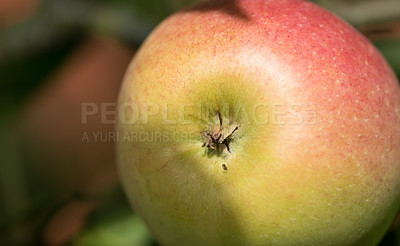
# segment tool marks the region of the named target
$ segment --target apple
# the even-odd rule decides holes
[[[161,23],[146,40],[129,66],[120,91],[119,102],[117,155],[119,171],[123,186],[135,210],[142,218],[161,245],[376,245],[388,230],[398,211],[400,202],[400,90],[396,76],[382,56],[370,42],[353,28],[326,10],[306,1],[239,0],[204,2],[176,13]]]

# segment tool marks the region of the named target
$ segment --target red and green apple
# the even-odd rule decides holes
[[[387,231],[398,212],[400,200],[400,89],[396,77],[383,57],[371,43],[353,28],[329,12],[309,2],[296,0],[275,1],[271,0],[206,1],[181,11],[166,19],[151,33],[134,58],[126,74],[119,96],[119,118],[117,128],[120,137],[117,145],[119,170],[123,186],[134,208],[141,216],[157,240],[163,245],[367,245],[376,245]]]

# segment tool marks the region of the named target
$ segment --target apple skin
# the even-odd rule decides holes
[[[239,0],[206,2],[184,10],[168,18],[156,28],[141,47],[128,69],[119,96],[120,115],[117,129],[120,138],[117,144],[118,167],[123,186],[135,210],[143,219],[157,240],[164,245],[376,245],[391,225],[399,208],[400,198],[400,92],[397,79],[385,60],[368,40],[346,23],[327,11],[311,3],[302,1]],[[225,150],[221,154],[203,146],[205,130],[218,128],[217,113],[221,113],[225,128],[240,125],[230,145],[231,154]],[[131,133],[142,138],[126,138]]]

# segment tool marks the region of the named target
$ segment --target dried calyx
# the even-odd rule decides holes
[[[239,128],[239,125],[230,124],[226,126],[223,125],[223,120],[220,113],[219,112],[217,113],[219,124],[219,125],[211,129],[211,131],[207,131],[203,132],[204,140],[202,147],[207,147],[207,148],[210,154],[211,153],[222,155],[225,149],[230,153],[231,153],[230,143],[234,140],[233,135]]]

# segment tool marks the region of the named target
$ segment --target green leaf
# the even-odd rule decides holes
[[[106,219],[100,222],[84,231],[73,241],[72,245],[77,246],[123,246],[127,245],[136,246],[140,246],[151,245],[152,241],[152,237],[147,228],[140,218],[131,212],[133,211],[127,209],[122,213],[118,211],[118,215],[110,219]]]
[[[377,47],[382,53],[386,58],[393,68],[399,77],[400,73],[400,40],[384,40],[380,41],[374,42]]]

